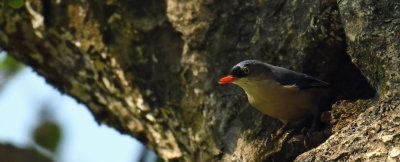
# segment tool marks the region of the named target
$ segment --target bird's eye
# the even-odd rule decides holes
[[[243,67],[243,69],[242,69],[245,74],[249,74],[250,73],[250,69],[247,67]]]

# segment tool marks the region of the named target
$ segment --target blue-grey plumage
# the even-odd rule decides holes
[[[246,92],[249,103],[263,113],[274,118],[276,118],[286,124],[298,121],[311,115],[314,119],[319,118],[322,104],[328,102],[329,98],[330,84],[305,74],[297,72],[284,68],[272,65],[255,60],[246,60],[239,63],[232,68],[230,75],[221,79],[219,84],[232,83],[238,85]]]

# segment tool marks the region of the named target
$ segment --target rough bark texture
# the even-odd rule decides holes
[[[19,60],[31,66],[51,84],[85,104],[100,123],[104,123],[138,139],[166,160],[205,161],[252,161],[275,160],[320,160],[372,159],[383,160],[396,158],[400,154],[399,137],[399,66],[399,22],[399,2],[382,1],[378,2],[356,0],[352,1],[276,0],[272,1],[238,0],[221,1],[203,0],[130,1],[126,0],[116,1],[87,0],[75,1],[31,0],[18,9],[14,9],[4,3],[0,5],[0,47]],[[332,136],[320,146],[297,157],[305,151],[301,135],[288,132],[278,141],[268,142],[269,137],[282,125],[278,121],[265,116],[250,106],[242,90],[232,85],[222,86],[217,84],[218,79],[227,73],[231,66],[244,59],[256,59],[306,73],[332,83],[335,98],[345,100],[334,104],[331,112]]]
[[[16,162],[25,162],[29,161],[34,162],[49,162],[54,161],[51,159],[41,154],[34,149],[30,148],[24,149],[15,147],[15,146],[8,144],[0,144],[0,159],[1,161]]]
[[[350,161],[400,161],[400,66],[400,1],[373,1],[351,0],[343,0],[338,2],[343,24],[345,30],[348,47],[347,53],[351,56],[352,60],[369,80],[379,91],[379,95],[367,106],[367,110],[359,115],[352,121],[333,135],[324,143],[315,149],[303,154],[296,159],[296,161],[334,161],[347,159]],[[350,104],[345,107],[352,107],[356,104]]]

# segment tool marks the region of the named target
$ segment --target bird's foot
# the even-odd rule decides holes
[[[312,149],[311,148],[310,146],[312,145],[310,141],[311,135],[311,129],[307,129],[305,126],[301,131],[302,134],[304,135],[303,142],[304,147],[308,150]]]
[[[275,135],[272,135],[270,139],[268,140],[269,142],[274,141],[277,139],[278,139],[282,136],[284,132],[287,128],[288,124],[284,124],[280,129],[279,128]]]
[[[330,129],[324,129],[322,130],[316,129],[316,127],[311,126],[310,128],[304,127],[301,131],[301,135],[302,133],[304,137],[303,140],[304,147],[308,150],[315,147],[323,142],[331,133],[330,134]]]

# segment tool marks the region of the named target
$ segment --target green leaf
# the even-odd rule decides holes
[[[15,60],[10,56],[5,56],[7,57],[3,60],[0,60],[0,70],[6,70],[15,72],[19,70],[22,66],[22,64]]]
[[[39,145],[47,149],[52,152],[55,152],[61,139],[62,131],[61,133],[61,128],[55,123],[48,121],[45,122],[40,125],[40,126],[35,129],[34,134],[34,141]]]
[[[21,8],[24,4],[24,0],[6,0],[6,3],[8,3],[8,5],[16,9]]]

